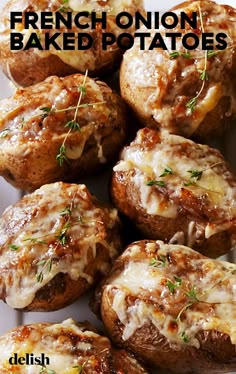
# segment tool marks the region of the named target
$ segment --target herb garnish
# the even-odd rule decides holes
[[[158,256],[160,257],[156,257],[152,258],[149,265],[155,267],[165,267],[167,263],[167,260],[165,256],[163,255]]]
[[[8,247],[13,251],[17,251],[20,247],[14,244],[9,244]]]
[[[161,177],[165,177],[169,175],[173,175],[174,173],[172,169],[173,168],[168,167],[170,166],[165,166],[164,171],[160,176]]]
[[[93,107],[96,105],[101,105],[105,103],[104,101],[92,103],[88,103],[82,104],[81,103],[82,98],[86,95],[86,86],[85,88],[86,81],[88,74],[88,70],[86,70],[84,78],[82,85],[78,89],[80,93],[78,101],[76,106],[71,106],[67,108],[61,109],[54,109],[50,107],[43,107],[39,109],[43,112],[41,115],[43,119],[47,118],[51,114],[75,110],[74,117],[73,119],[69,121],[65,124],[65,128],[69,129],[67,133],[64,138],[63,142],[60,147],[56,156],[56,159],[61,167],[63,166],[64,162],[67,162],[69,165],[69,161],[66,155],[66,142],[68,138],[72,131],[76,131],[80,132],[81,128],[78,122],[77,121],[77,117],[79,109],[91,106]]]
[[[160,187],[164,187],[165,186],[165,182],[161,180],[150,180],[145,184],[148,186],[152,186],[156,185]],[[162,178],[167,176],[172,175],[174,174],[173,170],[169,166],[165,166],[164,169],[163,173],[158,176],[161,178]]]
[[[7,137],[10,131],[10,129],[6,128],[7,129],[2,129],[4,130],[0,131],[0,138],[4,138]]]
[[[53,262],[53,258],[56,251],[60,244],[63,248],[67,244],[68,240],[68,231],[71,226],[71,221],[70,223],[71,218],[74,201],[76,194],[75,194],[69,206],[68,204],[60,213],[60,216],[67,220],[66,221],[62,228],[58,230],[55,236],[56,241],[55,246],[53,253],[48,259],[42,260],[37,263],[37,267],[42,267],[41,271],[36,274],[36,278],[39,283],[43,283],[42,282],[44,278],[44,271],[46,270],[51,273]],[[27,240],[32,241],[32,239],[39,243],[39,242],[44,243],[44,242],[38,239],[41,239],[39,238],[28,238],[24,240]]]
[[[181,53],[177,51],[173,51],[175,52],[171,52],[169,55],[171,59],[175,59],[181,56],[182,57],[189,59],[191,58],[191,56],[190,52],[182,53]]]
[[[182,279],[178,277],[174,276],[174,278],[175,282],[171,281],[172,280],[167,280],[166,284],[165,284],[168,288],[170,291],[170,293],[174,294],[175,290],[175,289],[179,288],[182,284]]]
[[[201,81],[202,79],[202,84],[200,89],[196,96],[190,99],[186,104],[186,108],[189,109],[190,113],[192,114],[195,110],[197,103],[198,99],[202,93],[204,89],[206,81],[209,80],[209,75],[207,71],[207,60],[209,55],[207,50],[206,52],[205,50],[204,59],[204,67],[202,70],[198,70],[199,74],[200,74],[199,77]],[[200,16],[201,30],[203,34],[205,32],[203,20],[203,16],[200,5],[198,4],[199,14]]]
[[[46,367],[47,366],[42,366],[40,370],[39,374],[57,374],[56,371],[53,370]]]
[[[165,182],[164,181],[154,180],[150,180],[145,184],[148,186],[152,186],[156,185],[160,187],[164,187],[165,186]]]
[[[188,170],[187,172],[190,173],[190,178],[186,183],[185,181],[184,186],[188,186],[187,187],[192,185],[196,185],[197,181],[199,181],[202,177],[204,172],[215,167],[216,166],[222,164],[222,162],[220,161],[205,168],[201,170],[195,169]],[[201,188],[203,188],[202,186]]]
[[[180,335],[181,339],[185,342],[183,343],[188,343],[189,341],[189,340],[188,336],[187,336],[185,331],[183,331]]]
[[[207,53],[207,58],[210,58],[216,56],[219,52],[220,51],[212,50],[208,50]]]
[[[72,368],[78,369],[78,370],[77,374],[83,374],[84,372],[84,368],[86,364],[88,361],[89,360],[85,361],[82,365],[73,366]]]

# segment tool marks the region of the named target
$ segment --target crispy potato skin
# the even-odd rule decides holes
[[[164,129],[172,133],[203,142],[222,134],[225,129],[235,122],[236,83],[235,78],[236,57],[235,48],[235,9],[229,6],[216,4],[212,1],[188,1],[180,4],[171,10],[178,12],[182,11],[190,15],[192,11],[197,11],[199,20],[199,8],[206,16],[205,32],[211,32],[215,33],[223,32],[230,36],[227,50],[218,52],[217,56],[207,58],[207,71],[209,75],[208,79],[204,82],[200,79],[198,70],[204,69],[204,52],[200,47],[195,51],[189,51],[191,58],[180,56],[175,59],[170,57],[170,52],[159,49],[140,51],[139,40],[135,43],[134,47],[125,53],[121,67],[120,79],[122,96],[131,107],[143,125],[153,128]],[[171,31],[185,33],[190,32],[201,33],[201,27],[199,23],[198,29],[194,30],[186,26],[185,32],[178,26]],[[188,110],[187,103],[202,91],[197,99],[195,109],[192,113]],[[176,45],[177,52],[185,52],[180,45]],[[153,29],[152,36],[158,31]],[[162,30],[163,34],[169,30]],[[168,38],[164,39],[168,43]],[[149,42],[146,43],[148,49]]]
[[[144,238],[157,239],[169,242],[177,232],[183,232],[183,239],[174,241],[189,246],[207,256],[215,258],[227,253],[232,247],[236,237],[235,216],[226,217],[232,201],[228,200],[229,208],[225,208],[221,216],[221,199],[214,203],[213,199],[217,194],[210,195],[206,188],[198,192],[194,186],[185,186],[189,181],[189,169],[204,170],[214,163],[213,158],[217,165],[210,176],[202,174],[202,178],[195,183],[200,185],[204,182],[203,178],[214,178],[215,173],[220,177],[225,175],[226,186],[235,196],[236,180],[220,152],[207,146],[198,145],[194,142],[170,135],[162,136],[158,131],[145,128],[139,131],[135,141],[125,148],[121,155],[121,160],[114,169],[111,185],[111,195],[114,203],[120,212],[126,216],[137,226]],[[164,213],[170,202],[176,204],[177,212],[173,217],[147,211],[152,203],[152,199],[157,199],[160,209]],[[146,205],[142,203],[142,189],[147,188],[146,183],[152,179],[162,180],[165,185],[161,187],[150,185]],[[214,224],[223,226],[227,222],[229,223],[227,227],[220,229],[208,238],[205,232],[207,225],[213,228]],[[160,176],[169,161],[173,169],[174,176],[162,178]],[[198,232],[194,240],[189,242],[189,229],[191,222],[195,222]],[[160,150],[162,146],[168,158],[162,159],[162,152],[156,160],[156,165],[162,165],[156,173],[151,166],[155,167],[154,157]],[[144,153],[149,161],[146,165],[141,161],[139,165],[132,164],[135,160],[136,154],[141,158]],[[184,168],[187,172],[175,183],[175,176],[178,172],[178,164],[183,166],[179,170],[181,174]],[[147,164],[152,173],[143,170]],[[187,159],[192,160],[194,164],[185,163]],[[144,178],[138,183],[137,181],[140,175]],[[123,169],[122,162],[126,165]]]
[[[71,318],[60,323],[38,323],[21,326],[11,330],[0,338],[0,343],[2,354],[2,358],[0,364],[1,374],[7,374],[11,372],[14,367],[14,373],[22,374],[26,372],[26,365],[21,365],[13,366],[9,364],[8,360],[14,353],[18,353],[19,356],[24,357],[25,353],[22,348],[22,344],[28,348],[27,353],[32,353],[36,356],[40,356],[42,351],[47,358],[49,358],[50,364],[46,366],[47,369],[59,374],[67,372],[75,373],[77,370],[72,368],[77,366],[84,365],[82,369],[95,374],[120,374],[118,373],[144,374],[148,373],[144,367],[130,354],[124,350],[113,347],[110,341],[107,337],[100,335],[98,331],[87,322],[81,323],[75,323]],[[33,370],[33,364],[27,367]],[[61,358],[60,363],[57,357],[59,354]]]
[[[24,89],[18,89],[12,98],[3,100],[0,105],[0,130],[8,129],[7,136],[0,138],[0,173],[5,179],[16,187],[29,191],[34,190],[42,185],[60,180],[67,181],[75,181],[82,176],[90,174],[101,169],[103,165],[116,157],[124,141],[126,133],[126,108],[121,98],[116,94],[104,83],[87,77],[85,84],[86,94],[80,99],[81,93],[80,88],[83,84],[85,78],[80,73],[63,78],[53,76],[38,84]],[[56,158],[64,141],[66,149],[66,158],[61,167]],[[75,118],[81,130],[70,130],[66,125]],[[51,108],[52,112],[48,115],[41,108]],[[78,108],[76,116],[75,109],[79,102],[86,106]],[[75,108],[68,110],[69,106]]]
[[[114,258],[121,249],[120,222],[116,210],[102,203],[92,196],[84,185],[68,184],[60,182],[50,185],[46,185],[23,198],[17,203],[6,210],[0,220],[0,234],[1,238],[0,255],[2,259],[0,281],[0,298],[14,308],[29,311],[48,311],[57,310],[70,304],[91,287],[102,275],[108,271]],[[41,279],[37,278],[40,273],[42,275]],[[61,237],[65,228],[65,235]]]
[[[199,330],[195,336],[199,343],[199,348],[187,344],[183,345],[173,344],[159,331],[157,327],[151,320],[145,322],[146,316],[144,313],[141,320],[137,320],[142,326],[137,328],[128,339],[124,339],[123,336],[125,326],[120,320],[113,307],[114,298],[119,290],[126,293],[125,301],[131,310],[141,299],[146,303],[147,307],[152,306],[157,313],[157,317],[153,316],[153,318],[158,318],[158,310],[164,310],[165,306],[169,303],[161,294],[159,302],[156,299],[155,288],[148,288],[142,280],[142,275],[135,279],[135,284],[139,284],[140,288],[140,294],[132,290],[132,282],[122,285],[121,276],[125,280],[127,270],[131,262],[141,262],[151,258],[149,252],[145,249],[147,245],[154,245],[154,241],[146,241],[133,242],[115,262],[109,276],[105,279],[101,288],[97,294],[93,306],[97,307],[100,301],[100,312],[108,333],[111,338],[118,346],[126,348],[142,359],[147,363],[159,368],[166,369],[168,373],[184,373],[188,374],[197,373],[227,373],[236,369],[236,362],[235,345],[231,343],[230,337],[225,333],[215,330]],[[191,254],[185,258],[185,265],[183,271],[189,276],[188,272],[191,267],[191,263],[192,259]],[[173,266],[179,266],[175,263],[170,250],[169,255],[170,265],[173,259]],[[156,242],[155,246],[161,250],[163,243]],[[195,254],[196,258],[201,259],[205,259],[201,254]],[[181,308],[176,301],[172,308]],[[184,254],[178,258],[184,257]],[[137,276],[137,272],[133,277]]]
[[[9,47],[10,43],[10,33],[14,30],[10,30],[9,19],[9,12],[15,11],[19,11],[23,12],[23,17],[26,12],[54,12],[59,11],[62,7],[66,8],[68,6],[59,0],[54,1],[48,0],[44,1],[14,0],[9,0],[1,12],[0,23],[2,27],[0,34],[1,38],[0,43],[0,64],[5,74],[14,82],[22,87],[26,87],[44,80],[49,76],[53,75],[64,76],[78,72],[83,73],[89,69],[89,76],[101,76],[115,71],[118,67],[121,61],[124,50],[118,47],[116,42],[109,46],[106,50],[102,49],[102,37],[103,33],[113,33],[117,36],[123,31],[115,25],[115,15],[124,10],[124,2],[111,0],[93,2],[92,8],[88,1],[87,4],[77,2],[78,9],[74,10],[73,14],[83,11],[89,11],[94,10],[98,12],[107,11],[107,25],[106,29],[102,29],[101,24],[97,23],[94,30],[91,26],[91,19],[85,18],[84,23],[89,23],[89,28],[85,30],[78,29],[74,23],[71,30],[63,26],[58,30],[40,30],[36,30],[40,37],[41,43],[43,43],[45,33],[49,33],[52,37],[56,32],[67,33],[88,33],[93,39],[93,43],[92,47],[86,50],[81,50],[75,42],[75,51],[64,50],[61,40],[56,39],[56,43],[61,47],[61,51],[57,52],[51,45],[50,51],[42,51],[35,49],[11,51]],[[132,1],[128,0],[125,2],[126,10],[132,14],[136,11],[144,12],[143,3],[141,0]],[[15,32],[22,32],[28,40],[27,33],[22,24],[17,24]],[[127,31],[134,32],[134,28],[132,27]],[[83,43],[87,43],[86,37]],[[69,13],[73,9],[68,9]]]

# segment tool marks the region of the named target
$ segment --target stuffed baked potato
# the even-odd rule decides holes
[[[132,355],[123,350],[115,348],[111,345],[109,339],[104,336],[99,335],[97,331],[87,323],[76,323],[69,318],[61,323],[42,323],[20,326],[8,332],[0,338],[1,355],[0,366],[1,374],[17,373],[20,374],[79,374],[85,373],[102,374],[124,374],[128,373],[133,374],[147,374],[147,372]],[[12,365],[8,362],[11,357],[26,358],[26,353],[30,359],[32,354],[40,360],[42,365],[38,363],[32,364]]]
[[[70,0],[66,1],[62,0],[9,0],[6,4],[1,13],[0,22],[0,64],[5,74],[15,83],[21,86],[28,86],[39,82],[51,75],[65,76],[77,72],[84,72],[89,69],[89,74],[94,76],[111,71],[118,67],[124,50],[118,47],[116,42],[109,46],[106,50],[102,48],[102,37],[103,33],[112,33],[117,37],[124,31],[117,27],[115,21],[115,16],[119,13],[125,10],[134,16],[135,11],[143,12],[143,0],[108,0],[98,1]],[[52,29],[42,29],[40,22],[37,23],[38,29],[34,30],[31,26],[27,31],[23,22],[17,23],[14,30],[10,29],[10,25],[9,14],[14,11],[23,12],[23,17],[28,12],[35,12],[39,15],[43,12],[61,12],[62,16],[66,17],[66,13],[72,13],[73,18],[79,12],[88,12],[88,17],[82,17],[79,22],[90,26],[86,29],[80,29],[73,23],[72,28],[68,29],[62,25],[55,30],[55,20],[54,20]],[[27,50],[22,49],[14,51],[10,49],[10,34],[14,32],[22,33],[24,37],[23,41],[24,47],[32,34],[32,32],[36,32],[39,40],[44,49],[45,34],[49,32],[50,38],[57,33],[61,33],[61,36],[55,39],[56,44],[62,49],[58,51],[55,46],[51,45],[49,50],[40,50],[36,46]],[[99,19],[101,12],[107,12],[107,22],[106,29],[102,29],[101,23],[96,23],[96,28],[92,29],[91,16],[92,11],[96,12]],[[62,33],[73,33],[78,34],[74,41],[74,50],[64,50]],[[77,42],[81,33],[89,34],[93,41],[91,48],[84,50],[78,47]],[[88,44],[88,38],[82,37],[83,44]],[[133,26],[126,30],[131,33],[135,31]]]
[[[219,151],[208,146],[197,144],[190,140],[178,136],[146,128],[139,131],[136,138],[129,146],[125,147],[121,155],[121,160],[114,168],[111,189],[113,201],[117,208],[131,220],[141,231],[145,238],[158,239],[173,243],[185,244],[197,250],[210,257],[217,257],[229,251],[234,245],[236,238],[236,179]]]
[[[180,17],[180,13],[184,11],[191,19],[193,11],[198,13],[198,28],[193,30],[188,24],[183,30],[179,25],[174,29],[169,29],[152,30],[150,39],[146,42],[146,50],[140,50],[140,41],[137,37],[134,47],[125,53],[122,64],[120,77],[121,85],[121,94],[140,119],[143,125],[167,130],[172,133],[204,141],[219,134],[233,119],[236,112],[236,25],[235,21],[236,15],[236,10],[232,7],[225,5],[219,5],[212,1],[188,1],[181,4],[172,10]],[[181,37],[176,37],[177,43],[176,50],[172,50],[170,39],[163,34],[173,32],[183,34],[194,33],[198,36],[205,32],[212,39],[219,33],[226,33],[227,48],[223,50],[216,50],[216,42],[214,42],[213,50],[203,50],[200,46],[195,50],[187,50],[181,46]],[[151,42],[156,32],[160,32],[167,46],[167,51],[160,48],[148,49]]]
[[[76,181],[80,177],[98,170],[106,163],[116,157],[125,139],[126,109],[122,99],[116,94],[104,83],[79,74],[61,78],[53,76],[38,84],[24,89],[18,89],[12,98],[1,100],[0,105],[0,173],[8,182],[21,189],[31,191],[45,184],[60,180],[67,181]]]
[[[0,298],[13,308],[36,311],[47,311],[59,309],[71,303],[94,284],[101,275],[107,272],[114,257],[118,255],[121,248],[120,230],[120,222],[116,210],[104,205],[91,195],[85,185],[66,184],[58,182],[40,188],[33,193],[22,198],[18,203],[6,209],[0,220]]]
[[[235,286],[236,278],[236,268],[235,264],[213,260],[207,258],[187,247],[167,244],[157,241],[142,241],[131,244],[116,261],[113,268],[101,290],[101,315],[109,335],[117,345],[126,348],[148,363],[160,368],[167,369],[167,373],[189,374],[198,373],[227,373],[236,371],[236,336],[235,332],[236,316],[235,308],[236,298]]]

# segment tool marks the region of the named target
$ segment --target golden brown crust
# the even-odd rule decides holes
[[[189,51],[189,58],[181,56],[174,58],[170,57],[171,50],[166,51],[159,49],[141,51],[138,38],[133,48],[125,53],[121,67],[120,79],[122,96],[135,112],[143,125],[154,128],[165,129],[171,133],[202,141],[206,141],[222,133],[234,121],[236,96],[235,87],[235,77],[234,73],[236,63],[235,42],[235,9],[229,6],[220,5],[210,1],[189,1],[178,5],[174,10],[179,15],[180,10],[190,14],[194,11],[198,11],[198,20],[200,20],[200,8],[205,24],[204,32],[212,32],[216,34],[222,31],[228,35],[228,46],[225,51],[221,51],[214,56],[205,58],[207,53],[200,49]],[[178,27],[172,31],[184,33],[195,31],[198,36],[202,31],[200,23],[197,30],[188,29],[184,31]],[[204,82],[200,77],[200,72],[205,69],[208,75]],[[177,43],[177,54],[187,52]],[[193,110],[188,109],[188,105],[196,96],[196,101],[193,106]],[[157,31],[164,34],[167,30],[152,30],[152,39]],[[169,45],[168,37],[163,40]],[[146,43],[148,49],[151,38]],[[203,66],[206,59],[206,67]]]
[[[198,287],[201,283],[205,291],[211,288],[206,280],[213,274],[217,261],[208,268],[204,264],[204,257],[182,247],[176,259],[174,250],[178,251],[177,246],[173,246],[163,255],[164,244],[160,242],[146,241],[140,241],[130,245],[120,257],[116,260],[112,270],[103,285],[101,293],[101,312],[102,318],[110,337],[116,344],[129,350],[149,364],[166,369],[170,372],[177,373],[224,373],[236,370],[235,346],[232,342],[228,334],[215,328],[207,329],[196,328],[195,338],[198,342],[198,346],[190,345],[188,338],[188,331],[184,336],[185,342],[172,343],[158,328],[158,323],[167,320],[168,316],[161,317],[161,312],[165,313],[167,307],[169,311],[175,317],[186,301],[176,288],[173,293],[165,291],[165,276],[169,282],[173,279],[172,267],[183,284],[178,286],[184,288],[185,281],[191,285],[193,281],[197,295],[199,291]],[[181,324],[177,317],[170,323],[172,331],[170,335],[172,339],[175,333],[179,337],[184,325],[184,320],[191,324],[191,315],[187,317],[190,310],[194,307],[194,303],[189,308],[185,308],[181,315]],[[214,314],[214,303],[210,312],[207,305],[202,304],[197,310],[203,313],[203,319],[209,320]],[[153,264],[155,271],[150,264],[153,257],[160,258],[160,252],[168,263],[164,265]],[[124,332],[127,327],[126,323],[130,325],[133,332],[128,338],[124,337]],[[135,264],[143,264],[142,276],[140,274],[141,268],[131,276],[131,269],[135,270]],[[135,310],[142,300],[145,304],[140,310],[140,316]],[[118,295],[119,302],[114,300],[120,292],[124,294],[124,305]],[[194,263],[203,260],[202,264],[195,268]],[[234,301],[232,301],[230,310],[234,311]],[[149,269],[145,268],[145,262],[149,263]],[[148,314],[153,307],[153,315]],[[174,299],[171,305],[169,297]],[[161,276],[155,274],[163,271]],[[202,272],[202,268],[206,269],[206,273]],[[154,286],[155,275],[157,284]],[[148,270],[150,274],[150,279],[147,275]],[[192,278],[194,271],[196,278]],[[202,322],[200,318],[199,322],[203,327]],[[221,322],[226,323],[227,318]],[[133,315],[134,320],[130,321]],[[209,261],[205,257],[205,262]],[[194,279],[199,279],[195,283]],[[223,285],[221,289],[223,295]],[[152,286],[147,285],[151,282]],[[195,271],[199,272],[197,276]],[[165,266],[167,269],[165,274]]]
[[[113,259],[121,248],[120,225],[116,210],[100,202],[92,196],[84,185],[66,184],[62,182],[44,186],[32,194],[26,196],[13,206],[8,208],[4,213],[0,221],[0,234],[1,238],[0,253],[1,261],[0,291],[1,299],[8,303],[12,308],[36,311],[46,311],[57,310],[70,304],[93,285],[101,276],[108,271]]]
[[[49,33],[51,36],[58,32],[79,34],[84,32],[92,37],[93,41],[92,47],[87,50],[79,50],[75,40],[75,51],[55,51],[51,45],[50,51],[41,51],[31,48],[30,50],[10,51],[9,46],[10,32],[13,32],[9,28],[9,12],[18,10],[23,12],[23,16],[26,12],[46,12],[50,11],[54,12],[59,11],[62,7],[66,8],[69,4],[64,4],[62,0],[48,1],[9,0],[2,11],[0,21],[2,25],[0,47],[0,64],[5,74],[14,82],[20,86],[25,87],[42,81],[52,75],[64,76],[78,72],[83,73],[88,70],[90,76],[99,76],[113,72],[119,66],[124,50],[118,47],[117,43],[113,43],[105,51],[102,47],[102,37],[103,33],[113,33],[117,36],[123,31],[117,28],[115,22],[115,15],[123,10],[124,4],[112,0],[100,1],[94,1],[92,5],[88,3],[77,4],[78,9],[74,10],[73,15],[80,11],[89,11],[96,10],[98,13],[102,11],[107,11],[107,25],[106,29],[101,29],[101,24],[97,23],[96,28],[91,29],[91,20],[86,18],[85,22],[89,24],[89,28],[85,30],[79,29],[73,24],[72,30],[62,26],[60,30],[40,30],[40,25],[37,33],[40,37],[41,44],[43,42],[45,33]],[[142,0],[131,1],[126,1],[126,10],[133,14],[135,11],[144,12]],[[25,36],[25,42],[30,35],[29,30],[24,30],[23,25],[17,24],[18,29],[14,30],[16,32],[22,32]],[[56,42],[63,50],[60,38],[56,38]],[[127,31],[134,32],[134,27]],[[69,7],[67,11],[71,12],[73,10]],[[87,38],[84,42],[87,43]]]
[[[156,131],[147,128],[139,131],[135,141],[123,151],[120,162],[115,166],[111,186],[112,199],[116,207],[136,225],[145,238],[158,239],[175,243],[187,244],[191,247],[210,257],[217,257],[229,251],[232,247],[235,240],[236,231],[235,224],[235,208],[233,208],[231,217],[227,215],[231,210],[234,198],[226,198],[226,190],[234,197],[236,189],[236,180],[222,156],[218,151],[207,146],[202,146],[179,137],[163,135]],[[202,175],[199,181],[189,180],[189,169],[206,170]],[[171,165],[173,174],[165,177],[160,177],[165,167]],[[147,186],[148,182],[153,179],[160,181],[164,186]],[[165,211],[170,208],[178,209],[171,214],[166,216]],[[213,233],[207,236],[207,229],[216,226]],[[215,164],[214,172],[206,169]],[[197,185],[203,185],[203,190],[195,189]],[[226,182],[222,191],[220,185]],[[191,234],[191,225],[195,225]],[[182,176],[177,182],[178,174]],[[138,164],[134,164],[137,156]],[[207,170],[210,174],[204,176]],[[194,182],[192,186],[186,184]]]
[[[1,374],[7,374],[10,372],[19,374],[28,372],[28,370],[34,370],[39,373],[41,367],[34,369],[33,365],[10,365],[8,361],[10,357],[17,353],[19,357],[24,357],[26,353],[40,357],[42,353],[49,358],[50,364],[46,366],[45,370],[55,373],[60,374],[67,372],[73,374],[77,374],[79,370],[96,374],[135,374],[148,373],[144,367],[130,354],[124,350],[113,347],[110,341],[107,337],[99,335],[95,328],[86,322],[82,323],[76,323],[69,318],[61,323],[37,323],[23,326],[19,326],[0,337],[0,342],[2,357],[0,364]],[[24,352],[24,347],[26,347],[27,352]]]
[[[125,139],[126,119],[126,108],[121,98],[110,89],[105,83],[91,79],[80,74],[76,74],[63,78],[53,76],[38,84],[24,89],[18,89],[12,98],[3,100],[1,104],[0,128],[2,132],[7,129],[6,136],[0,138],[1,147],[0,154],[0,174],[16,187],[29,191],[33,190],[44,184],[54,182],[58,180],[71,181],[78,180],[79,177],[95,172],[100,169],[104,164],[113,160],[119,151]],[[75,118],[75,109],[79,101],[85,107],[79,107],[75,121],[80,125],[80,130],[69,131],[67,124]],[[64,142],[66,149],[66,158],[62,165],[56,159]],[[81,93],[80,89],[85,79],[84,92],[80,101]],[[51,108],[51,113],[46,113],[41,108]],[[68,110],[69,106],[75,108]]]

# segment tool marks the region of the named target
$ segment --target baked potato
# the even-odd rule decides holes
[[[201,145],[182,137],[151,129],[146,128],[139,130],[136,138],[129,146],[125,147],[121,155],[121,160],[114,168],[111,186],[111,193],[113,201],[116,207],[133,222],[147,239],[159,239],[172,243],[184,244],[197,250],[210,257],[217,257],[229,251],[235,243],[236,237],[236,179],[219,151],[206,145]]]
[[[236,265],[226,262],[209,259],[187,247],[176,245],[165,244],[159,241],[142,241],[131,244],[115,262],[114,266],[103,286],[101,292],[101,312],[102,318],[109,335],[117,345],[127,349],[150,364],[160,368],[167,369],[167,373],[189,374],[198,373],[227,373],[236,371],[236,336],[235,332],[236,318],[235,308],[236,296],[235,288],[236,278]]]
[[[100,276],[108,271],[112,261],[122,247],[120,235],[120,223],[116,209],[111,208],[104,205],[91,195],[85,185],[66,184],[61,182],[43,186],[31,194],[24,196],[20,201],[6,209],[0,220],[0,298],[13,308],[31,311],[48,311],[60,309],[71,303],[94,284]]]
[[[112,71],[119,66],[124,50],[118,47],[116,42],[109,46],[106,50],[102,48],[102,37],[103,33],[112,33],[117,37],[124,31],[117,27],[115,20],[116,15],[124,10],[134,15],[136,11],[143,13],[143,0],[105,0],[101,1],[67,0],[68,1],[60,0],[9,0],[4,7],[1,13],[0,22],[0,64],[5,74],[16,84],[22,86],[28,86],[39,82],[51,75],[65,76],[77,72],[83,73],[89,69],[89,75],[97,76],[103,73],[107,73]],[[48,28],[42,29],[40,21],[37,22],[37,31],[31,27],[26,30],[24,22],[17,23],[14,30],[10,29],[10,12],[23,12],[23,20],[27,12],[35,12],[39,15],[43,12],[53,12],[54,16],[56,12],[60,12],[66,18],[66,12],[72,12],[72,19],[80,12],[88,12],[88,16],[79,18],[79,22],[83,25],[88,23],[88,28],[84,29],[79,29],[73,21],[72,28],[68,29],[62,24],[56,28],[55,19],[52,27],[51,22],[47,21],[53,29]],[[37,34],[39,41],[42,46],[43,50],[40,50],[35,47],[27,50],[22,49],[18,50],[11,50],[10,40],[10,36],[14,31],[24,35],[23,43],[25,47],[33,32]],[[107,12],[107,20],[106,29],[102,29],[101,23],[97,23],[95,28],[92,29],[91,12],[96,12],[99,19],[101,12]],[[74,50],[67,50],[63,45],[62,33],[75,33],[74,46]],[[49,50],[45,50],[45,35],[48,34],[51,38],[58,33],[61,33],[60,37],[56,37],[55,42],[62,50],[57,50],[54,44],[51,44]],[[78,39],[81,39],[83,45],[88,45],[88,39],[86,36],[80,37],[84,33],[89,35],[94,40],[91,48],[84,50],[78,44]],[[132,33],[135,31],[133,26],[125,31]]]
[[[136,37],[134,47],[124,54],[120,77],[121,85],[121,94],[137,115],[143,125],[167,130],[171,133],[204,141],[219,134],[233,121],[236,110],[236,78],[235,74],[236,68],[236,10],[230,6],[217,4],[212,1],[202,0],[204,1],[187,1],[171,10],[180,18],[181,11],[185,13],[192,19],[192,12],[197,12],[198,18],[198,28],[193,30],[187,23],[184,29],[180,29],[180,22],[175,29],[169,30],[162,27],[158,30],[151,30],[151,37],[146,39],[146,50],[140,50],[140,39]],[[182,38],[176,37],[176,50],[172,50],[170,38],[164,35],[169,32],[182,33],[183,38],[187,33],[194,33],[199,37],[203,32],[211,38],[204,50],[201,44],[201,36],[199,47],[194,50],[186,50],[182,45]],[[223,41],[228,43],[226,50],[217,50],[216,45],[216,40],[211,51],[209,46],[216,35],[223,32],[229,37]],[[168,49],[155,48],[148,50],[156,32],[160,32]]]
[[[19,326],[0,337],[1,357],[0,366],[1,374],[17,373],[18,374],[78,374],[86,373],[95,374],[124,374],[128,373],[135,374],[148,373],[135,358],[124,350],[114,348],[107,337],[99,335],[97,331],[87,323],[75,323],[71,318],[60,323],[41,323]],[[25,363],[18,365],[12,364],[16,358],[25,358]],[[26,363],[27,356],[29,364]],[[33,360],[34,364],[30,364]]]
[[[91,79],[85,75],[77,74],[62,78],[53,76],[38,84],[24,89],[17,89],[12,98],[1,100],[0,105],[0,174],[9,182],[20,189],[31,191],[45,184],[61,180],[71,182],[86,174],[90,174],[98,170],[108,161],[114,159],[121,148],[125,138],[126,110],[125,105],[120,97],[111,90],[105,83]]]

